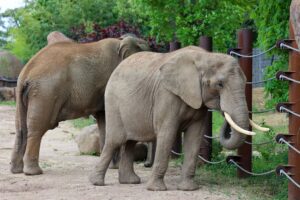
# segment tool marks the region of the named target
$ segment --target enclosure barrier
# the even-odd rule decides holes
[[[282,166],[278,166],[276,170],[277,175],[285,175],[289,179],[288,190],[288,194],[289,200],[295,200],[300,198],[300,145],[300,132],[299,134],[300,126],[300,80],[300,55],[298,47],[294,38],[294,31],[290,21],[290,39],[286,40],[280,40],[277,44],[280,48],[289,50],[289,72],[278,72],[276,76],[278,80],[285,80],[289,81],[289,103],[279,103],[276,108],[278,112],[283,112],[288,113],[289,121],[289,134],[279,134],[276,136],[276,140],[278,143],[287,145],[289,147],[288,158],[288,165]]]
[[[286,40],[280,40],[273,46],[260,54],[252,55],[252,32],[247,29],[241,29],[238,33],[238,47],[229,49],[228,52],[229,55],[238,56],[240,65],[244,72],[247,78],[247,82],[245,91],[247,104],[249,111],[249,117],[251,120],[253,114],[265,113],[273,111],[276,109],[272,109],[257,111],[252,111],[252,85],[273,80],[276,78],[282,81],[289,81],[289,103],[279,103],[276,107],[277,112],[286,113],[289,115],[289,134],[276,134],[275,141],[280,144],[284,144],[289,147],[288,156],[288,165],[279,165],[276,169],[272,169],[266,172],[256,173],[252,172],[252,145],[264,145],[273,142],[273,140],[259,143],[252,143],[252,137],[248,136],[242,147],[238,149],[238,154],[229,156],[225,159],[218,161],[211,161],[211,141],[220,137],[217,136],[212,136],[211,129],[213,123],[209,123],[204,137],[208,142],[205,144],[208,149],[207,151],[201,150],[198,158],[204,162],[210,164],[218,164],[226,162],[235,166],[238,170],[238,177],[242,178],[250,176],[262,176],[272,174],[276,172],[277,175],[284,176],[289,179],[288,192],[289,200],[295,200],[300,198],[300,51],[294,39],[294,34],[292,26],[290,25],[290,39]],[[275,76],[259,82],[252,82],[252,58],[255,57],[260,56],[271,51],[276,47],[289,50],[289,72],[278,72]],[[179,153],[173,149],[172,154],[179,156],[183,156],[183,153]],[[215,110],[209,110],[211,121],[211,113]],[[200,43],[207,45],[207,41],[205,41]],[[248,130],[252,130],[250,126]]]
[[[3,77],[0,77],[0,87],[16,87],[17,83],[17,79],[11,79]]]

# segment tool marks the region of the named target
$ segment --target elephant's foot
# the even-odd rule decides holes
[[[102,173],[96,172],[92,172],[92,174],[90,174],[89,179],[89,180],[93,185],[100,186],[104,186],[104,174]]]
[[[191,191],[199,189],[198,183],[197,185],[194,181],[195,180],[189,179],[185,179],[181,181],[178,185],[178,190],[189,191]]]
[[[155,179],[151,179],[149,180],[147,185],[147,189],[151,191],[163,191],[167,190],[167,188],[163,180],[164,179],[156,178]]]
[[[13,174],[22,173],[23,173],[23,170],[24,164],[22,159],[12,158],[10,169],[10,170]]]
[[[38,175],[43,173],[42,169],[37,165],[26,166],[25,164],[24,169],[24,174],[27,175]]]
[[[11,164],[10,170],[13,174],[22,173],[23,173],[23,163],[21,164],[17,164],[13,162]]]
[[[120,172],[119,175],[119,182],[122,184],[140,184],[141,182],[141,180],[139,176],[138,176],[133,172],[128,173]]]

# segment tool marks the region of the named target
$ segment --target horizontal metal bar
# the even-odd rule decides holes
[[[282,169],[281,169],[279,173],[281,174],[279,175],[285,175],[294,185],[300,189],[300,184],[298,183],[293,179]]]
[[[279,108],[280,112],[284,112],[284,111],[293,115],[300,118],[300,114],[296,113],[289,109],[283,106],[280,106]]]
[[[265,54],[275,48],[276,48],[276,45],[274,45],[265,51],[258,54],[250,55],[246,55],[238,53],[234,51],[233,50],[229,51],[229,55],[234,55],[245,58],[252,58],[260,56]]]
[[[287,141],[282,137],[279,139],[279,143],[285,143],[287,145],[293,150],[297,153],[300,154],[300,151],[296,148],[293,146]]]
[[[283,43],[280,43],[279,47],[282,49],[286,48],[287,49],[294,50],[292,51],[300,52],[300,50],[286,44],[282,42]]]
[[[230,159],[229,162],[230,163],[232,163],[241,170],[246,173],[253,176],[261,176],[268,175],[275,172],[275,169],[271,170],[266,172],[258,173],[251,172],[245,169],[236,163],[234,160]]]
[[[281,80],[288,80],[295,83],[300,84],[300,81],[296,80],[282,74],[279,76],[280,81]]]
[[[273,77],[265,80],[254,82],[246,82],[246,84],[253,85],[267,82],[272,80],[276,78],[277,77]]]

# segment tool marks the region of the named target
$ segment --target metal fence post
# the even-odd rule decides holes
[[[238,45],[239,53],[246,55],[248,55],[252,54],[253,36],[253,32],[249,29],[240,29],[238,32]],[[238,155],[240,158],[240,162],[239,164],[245,169],[249,171],[252,171],[252,145],[244,143],[239,149],[238,147]],[[247,82],[252,82],[252,58],[239,58],[239,63],[247,78]],[[251,111],[252,109],[252,86],[251,84],[247,84],[245,89],[246,99],[248,107],[248,110]],[[249,176],[249,174],[247,174],[239,169],[238,169],[237,173],[239,178],[244,178]],[[246,141],[248,142],[252,142],[252,138],[251,136],[247,136]],[[253,114],[249,113],[249,118],[252,119],[252,115]],[[249,127],[249,130],[251,130],[251,127]]]
[[[300,149],[300,135],[299,131],[300,127],[300,118],[294,115],[290,114],[289,117],[289,126],[290,142],[296,149]],[[300,183],[300,154],[290,149],[289,148],[288,157],[288,166],[291,166],[290,171],[289,171],[292,177],[296,182]],[[299,103],[300,95],[300,84],[295,83],[290,81],[289,86],[289,102],[292,103],[291,106],[292,111],[296,113],[300,113],[300,101]],[[290,51],[289,56],[289,72],[291,72],[291,78],[296,80],[300,80],[300,56],[299,52],[294,51]],[[295,200],[300,198],[300,189],[296,187],[293,183],[289,182],[288,187],[288,200]],[[295,40],[294,31],[290,21],[290,37],[293,41],[291,46],[298,49],[298,46]]]
[[[178,132],[177,135],[176,139],[172,148],[172,150],[178,153],[181,153],[182,151],[182,132]],[[169,50],[170,52],[174,51],[178,49],[180,49],[181,45],[181,43],[177,41],[173,41],[169,43]],[[171,154],[172,159],[173,158],[177,158],[178,156],[179,155]]]
[[[202,140],[200,150],[200,155],[207,160],[211,161],[212,147],[212,139],[209,139],[204,137]],[[212,41],[212,37],[205,36],[201,36],[199,39],[199,46],[206,50],[210,52],[212,52],[213,45]],[[206,127],[205,128],[205,135],[212,137],[212,112],[208,112],[207,118],[208,122]],[[204,164],[204,161],[201,160],[200,163]]]

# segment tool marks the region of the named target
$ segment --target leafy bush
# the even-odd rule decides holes
[[[125,34],[133,34],[146,40],[148,43],[152,51],[161,52],[167,51],[168,47],[166,43],[160,42],[162,43],[157,43],[154,37],[142,37],[139,29],[138,28],[123,21],[120,21],[113,25],[109,26],[105,28],[101,28],[99,24],[95,23],[92,24],[92,28],[87,28],[83,23],[79,26],[71,28],[71,33],[70,37],[75,40],[82,43],[92,42],[100,40],[106,38],[118,38]]]
[[[280,39],[284,39],[288,38],[289,28],[289,7],[292,0],[277,0],[273,1],[265,0],[260,0],[255,10],[251,14],[251,18],[254,19],[258,34],[257,42],[257,46],[262,49],[266,49],[274,45],[276,41]],[[273,80],[265,84],[265,91],[267,96],[272,96],[267,100],[266,105],[268,107],[272,107],[279,102],[287,101],[288,93],[288,84],[281,81]],[[280,50],[276,50],[272,52],[280,58],[272,64],[273,65],[268,67],[265,74],[265,78],[269,78],[274,77],[276,72],[279,70],[287,70],[288,64],[288,53],[284,51]]]

